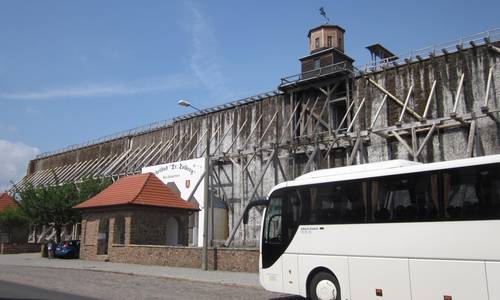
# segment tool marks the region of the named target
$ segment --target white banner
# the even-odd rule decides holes
[[[145,167],[142,169],[142,173],[153,173],[172,190],[178,194],[184,200],[192,202],[196,201],[196,202],[201,210],[198,214],[197,222],[194,224],[193,231],[193,242],[195,246],[201,246],[203,243],[203,215],[204,193],[203,189],[204,183],[204,179],[202,176],[206,168],[205,165],[205,158],[195,159],[153,166]],[[191,199],[187,199],[194,189],[200,179],[201,181]]]

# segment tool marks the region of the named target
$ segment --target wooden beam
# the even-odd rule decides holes
[[[387,95],[394,101],[401,106],[404,107],[404,103],[396,97],[386,90],[376,82],[373,80],[369,78],[369,82],[371,83],[382,92]],[[411,109],[407,107],[406,110],[413,116],[419,120],[423,119],[422,118],[420,115]]]
[[[374,127],[375,123],[376,122],[378,118],[382,108],[384,105],[386,101],[388,96],[385,94],[383,98],[382,102],[377,110],[376,114],[369,128],[370,129],[372,129]]]
[[[467,157],[473,157],[473,151],[476,132],[476,122],[475,120],[471,122],[469,132],[467,147]]]
[[[413,85],[411,85],[406,98],[401,112],[400,116],[398,120],[400,122],[402,122],[404,115],[405,111],[406,111],[409,100],[413,89]]]
[[[360,105],[357,110],[347,129],[347,132],[349,132],[354,124],[354,123],[356,120],[358,116],[358,115],[362,108],[365,102],[365,98],[363,98]]]
[[[412,149],[413,157],[414,161],[418,161],[418,156],[416,155],[417,149],[417,138],[415,126],[411,128],[412,145]]]
[[[393,135],[397,138],[400,143],[403,144],[403,145],[412,156],[415,156],[415,152],[414,154],[413,151],[412,147],[410,147],[398,133],[394,131],[392,131]]]
[[[425,119],[427,118],[428,111],[430,107],[430,103],[433,97],[437,81],[435,79],[432,85],[431,90],[431,91],[429,95],[427,100],[425,109],[422,117]]]
[[[353,163],[359,148],[360,142],[361,144],[361,139],[362,139],[358,131],[358,137],[357,135],[356,141],[350,155],[349,156],[347,163],[348,166],[352,165]]]
[[[464,79],[465,73],[462,73],[457,90],[457,91],[453,108],[453,113],[456,113],[458,107],[458,103],[461,92],[462,87]]]
[[[420,155],[428,141],[430,140],[430,138],[434,132],[437,126],[437,125],[435,122],[432,126],[424,139],[424,140],[418,149],[416,153],[416,157],[418,157]]]

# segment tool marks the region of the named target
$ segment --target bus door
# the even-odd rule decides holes
[[[285,249],[285,240],[283,222],[283,197],[281,193],[279,194],[273,194],[269,199],[269,203],[267,208],[262,235],[262,259],[261,282],[265,283],[265,288],[274,291],[281,291],[283,287],[282,270],[282,263],[280,258]]]

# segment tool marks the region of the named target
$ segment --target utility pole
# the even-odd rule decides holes
[[[203,233],[203,237],[202,262],[202,270],[208,270],[208,235],[209,231],[208,229],[209,221],[208,223],[209,215],[209,210],[208,203],[210,203],[209,198],[210,196],[209,183],[211,168],[210,151],[211,129],[211,119],[207,114],[207,132],[206,139],[205,164],[205,169],[206,167],[204,182],[204,190],[203,213],[203,219],[204,224]]]
[[[208,223],[209,215],[209,202],[211,206],[210,196],[209,183],[211,172],[210,146],[211,136],[211,120],[208,114],[206,115],[207,133],[206,137],[205,160],[205,169],[206,167],[204,178],[204,189],[203,212],[203,240],[201,260],[201,270],[208,270],[208,257],[209,221]],[[200,109],[194,106],[188,101],[184,99],[178,100],[178,105],[185,107],[190,107],[200,112],[202,112]],[[213,211],[212,214],[213,217]],[[213,221],[212,224],[213,227]]]

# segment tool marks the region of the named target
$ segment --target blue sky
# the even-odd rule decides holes
[[[327,0],[216,1],[3,1],[0,5],[0,143],[0,167],[11,171],[0,175],[0,191],[7,180],[15,180],[25,172],[26,162],[37,153],[53,150],[156,121],[170,118],[190,111],[177,105],[177,100],[186,99],[198,107],[204,108],[276,89],[281,77],[299,73],[298,58],[307,54],[307,31],[323,22],[318,10],[322,5],[326,9],[332,22],[345,28],[346,53],[355,59],[357,64],[368,63],[369,56],[365,46],[378,42],[397,54],[498,27],[499,1],[369,1]]]

